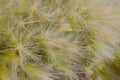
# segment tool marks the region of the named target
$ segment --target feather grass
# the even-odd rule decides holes
[[[120,13],[119,9],[120,5],[120,1],[114,0],[56,0],[4,0],[0,0],[0,56],[0,80],[119,80],[119,56],[115,56],[120,54],[120,22],[119,24],[120,17]]]

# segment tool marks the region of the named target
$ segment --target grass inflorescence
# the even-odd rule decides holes
[[[119,24],[120,18],[120,0],[0,0],[0,80],[119,80],[120,78],[120,22]]]

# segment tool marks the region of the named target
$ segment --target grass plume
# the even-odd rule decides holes
[[[120,38],[120,1],[118,0],[0,0],[0,80],[119,80],[120,78]]]

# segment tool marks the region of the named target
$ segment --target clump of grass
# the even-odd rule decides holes
[[[119,24],[120,16],[119,5],[120,1],[116,2],[108,0],[0,0],[0,58],[0,80],[106,80],[110,80],[118,79],[118,73],[116,76],[116,70],[112,69],[111,71],[111,65],[117,63],[116,58],[120,59],[115,55],[120,53],[119,49],[120,39],[120,22]],[[105,69],[106,67],[109,70],[104,71],[101,69]],[[120,67],[116,67],[116,64],[114,69],[118,69]],[[109,63],[109,65],[105,64]],[[109,71],[111,72],[110,75]]]

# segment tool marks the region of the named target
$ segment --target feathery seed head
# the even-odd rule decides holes
[[[120,16],[120,10],[119,12],[120,5],[120,1],[116,0],[59,0],[0,0],[0,58],[0,80],[118,80],[120,71],[119,67],[120,58],[115,56],[120,54],[120,50],[120,22],[119,24]],[[119,70],[117,74],[115,69]]]

